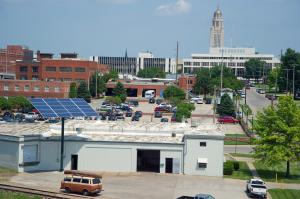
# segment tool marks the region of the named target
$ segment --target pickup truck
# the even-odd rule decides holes
[[[256,178],[255,178],[247,181],[246,189],[247,193],[251,196],[257,196],[265,198],[267,197],[267,188],[265,182],[263,180]]]
[[[29,113],[25,114],[25,120],[36,120],[38,118],[38,114],[34,112],[27,112]]]

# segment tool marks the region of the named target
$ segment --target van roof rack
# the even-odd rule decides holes
[[[100,178],[102,178],[102,175],[98,174],[94,172],[83,171],[71,170],[66,170],[65,169],[64,174],[74,175],[84,177]]]

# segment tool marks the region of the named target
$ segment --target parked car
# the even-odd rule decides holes
[[[246,192],[251,196],[257,196],[266,198],[267,196],[267,188],[265,182],[262,180],[257,178],[253,178],[253,179],[248,180],[246,186]]]
[[[154,104],[155,102],[155,98],[150,98],[149,101],[150,104]]]
[[[34,112],[27,112],[29,113],[25,114],[25,120],[36,120],[38,118],[38,114]]]
[[[212,196],[207,194],[198,194],[195,196],[183,196],[176,198],[179,199],[216,199]]]
[[[161,118],[162,117],[162,113],[160,111],[156,111],[154,114],[154,117],[157,118]]]
[[[239,123],[239,120],[238,120],[231,116],[222,116],[224,117],[219,117],[218,120],[218,122],[223,124],[224,123],[232,123],[236,124]]]
[[[136,115],[133,115],[132,120],[133,121],[139,121],[140,119],[140,117]]]
[[[125,117],[132,117],[132,111],[128,111],[125,113]]]
[[[139,102],[135,100],[131,100],[127,103],[130,105],[134,105],[132,106],[138,107],[139,106]]]
[[[176,115],[174,113],[171,118],[171,122],[176,122]]]
[[[153,110],[156,112],[170,112],[170,108],[166,107],[157,107]]]
[[[276,100],[277,98],[278,97],[272,94],[265,94],[265,97],[270,100]]]
[[[195,101],[197,104],[203,104],[204,102],[203,103],[203,98],[200,98]]]
[[[135,116],[142,117],[143,113],[142,111],[136,111],[135,114]]]
[[[156,104],[158,105],[162,103],[163,101],[163,99],[156,99]]]
[[[240,94],[241,99],[242,98],[245,98],[246,96],[244,92]]]
[[[211,104],[212,103],[212,99],[210,98],[206,98],[205,103],[206,104]]]
[[[72,171],[65,170],[67,171],[63,172],[67,175],[61,182],[61,184],[60,189],[64,189],[67,193],[73,192],[77,193],[81,193],[86,196],[88,195],[97,194],[101,192],[102,190],[102,184],[101,180],[102,176],[88,172]]]
[[[164,122],[168,122],[169,121],[168,118],[161,118],[161,120],[159,121]]]

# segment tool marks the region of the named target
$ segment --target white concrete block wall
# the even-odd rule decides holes
[[[18,166],[19,162],[18,163],[19,155],[19,144],[18,142],[8,141],[0,141],[0,166],[13,169],[18,170]]]
[[[185,140],[186,144],[185,146],[184,161],[184,174],[191,175],[217,176],[223,176],[223,145],[224,141],[222,140],[200,139],[187,139]],[[207,164],[207,168],[199,168],[198,165],[198,158],[207,158],[208,163]],[[200,147],[200,142],[206,142],[206,147]]]

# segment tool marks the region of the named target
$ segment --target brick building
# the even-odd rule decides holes
[[[15,72],[16,61],[19,60],[23,60],[24,56],[32,51],[19,45],[7,45],[7,47],[2,49],[0,49],[0,73],[7,73],[14,74]]]
[[[0,96],[10,97],[11,96],[16,96],[21,95],[27,97],[32,97],[53,98],[64,98],[68,97],[70,84],[69,82],[48,82],[36,80],[0,80]]]
[[[178,86],[184,90],[192,90],[194,85],[195,85],[196,81],[196,77],[192,75],[182,75],[178,77]]]

